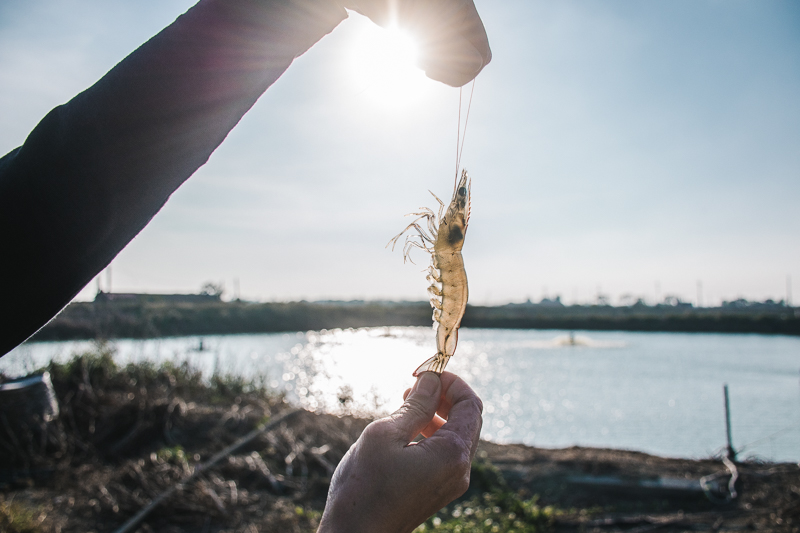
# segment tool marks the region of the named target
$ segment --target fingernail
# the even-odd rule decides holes
[[[419,378],[416,388],[416,392],[428,396],[434,395],[439,385],[440,379],[434,372],[424,372]]]

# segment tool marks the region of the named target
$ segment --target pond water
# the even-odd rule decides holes
[[[664,456],[702,458],[716,453],[726,444],[723,384],[729,384],[733,445],[746,457],[795,462],[800,460],[800,338],[783,336],[523,330],[473,329],[461,329],[458,351],[447,368],[465,378],[485,402],[483,438],[499,442],[517,442],[544,447],[589,446],[639,450]],[[122,340],[114,342],[117,361],[189,361],[206,372],[232,373],[265,380],[271,387],[285,392],[291,402],[313,409],[336,413],[378,415],[390,412],[400,404],[403,391],[414,382],[410,372],[435,351],[431,328],[391,327],[273,334]],[[27,343],[0,359],[0,371],[13,375],[23,374],[53,359],[63,360],[92,346],[87,342]]]

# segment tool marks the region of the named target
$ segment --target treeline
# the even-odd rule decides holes
[[[601,306],[576,306],[552,307],[519,305],[521,306],[469,307],[461,324],[466,327],[528,329],[606,330],[664,332],[750,333],[800,335],[800,312],[791,308],[762,310],[748,310],[725,308],[705,308],[658,306],[639,306],[623,307]]]
[[[130,301],[101,301],[72,303],[34,336],[33,340],[59,340],[105,338],[150,338],[170,336],[282,332],[392,325],[405,326],[430,324],[431,311],[427,303],[399,304],[364,303],[356,305],[350,304],[297,302],[281,303],[261,303],[209,301],[205,302],[183,302],[163,301],[157,298],[143,298]]]
[[[431,324],[431,307],[425,302],[300,302],[278,303],[225,302],[214,299],[181,300],[153,295],[141,295],[137,297],[72,303],[32,339],[39,341],[104,338],[150,338],[170,336],[259,333],[381,326],[427,326]],[[710,308],[635,305],[631,307],[524,304],[512,304],[501,306],[468,306],[462,322],[463,327],[486,328],[599,330],[746,333],[800,335],[800,309],[783,306],[753,309],[728,307]]]

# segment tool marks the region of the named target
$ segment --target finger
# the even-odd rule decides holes
[[[436,414],[428,425],[419,432],[426,438],[432,436],[439,428],[443,426],[446,420],[437,414]],[[403,395],[404,401],[410,393],[412,389],[410,388],[405,391]],[[440,407],[441,409],[441,402]]]
[[[468,39],[458,36],[453,36],[446,41],[438,40],[423,47],[423,51],[419,60],[419,66],[429,78],[446,84],[453,87],[460,87],[466,84],[477,76],[485,65],[486,60]]]
[[[428,438],[434,434],[437,430],[443,426],[446,421],[451,405],[446,396],[446,391],[455,380],[460,378],[451,372],[443,372],[440,376],[440,380],[442,384],[442,394],[436,414],[429,424],[420,432],[424,437]],[[403,397],[404,401],[412,389],[410,388],[405,390]]]
[[[463,86],[476,77],[491,60],[492,56],[485,28],[472,0],[452,0],[440,2],[401,2],[390,8],[391,4],[381,0],[339,0],[343,5],[368,17],[380,26],[386,27],[396,23],[401,27],[414,33],[420,40],[420,52],[419,65],[430,78],[455,87]]]
[[[436,414],[429,424],[419,432],[426,438],[429,438],[445,424],[446,420]]]
[[[470,446],[470,455],[473,459],[476,450],[482,424],[482,402],[475,392],[461,379],[456,376],[446,378],[443,374],[442,381],[449,384],[446,392],[444,401],[450,405],[447,415],[447,422],[434,434],[428,440],[434,440],[438,438],[448,438],[456,436]]]
[[[450,372],[445,371],[441,374],[440,379],[442,383],[442,396],[437,410],[437,414],[446,421],[449,415],[449,412],[452,406],[451,401],[452,398],[448,398],[447,392],[452,384],[457,380],[462,379]]]
[[[433,415],[433,419],[420,432],[426,439],[435,433],[439,428],[443,426],[446,420],[437,414],[438,415]],[[405,400],[411,392],[411,389],[407,389],[403,394],[403,400]],[[439,405],[441,408],[441,403]]]
[[[390,416],[398,438],[406,444],[419,434],[431,421],[434,417],[441,398],[441,382],[438,375],[432,372],[423,372],[405,399],[403,406]]]
[[[461,379],[456,375],[448,371],[444,371],[439,375],[442,386],[442,394],[444,394],[454,380]],[[403,394],[404,401],[412,390],[412,388],[407,388]]]
[[[491,60],[492,56],[484,26],[472,0],[462,0],[438,5],[441,9],[427,8],[436,12],[434,16],[429,16],[423,20],[419,20],[419,24],[422,28],[421,35],[423,43],[419,64],[428,77],[455,87],[460,87],[474,79]]]

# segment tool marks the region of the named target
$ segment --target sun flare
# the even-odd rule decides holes
[[[354,83],[358,91],[375,104],[385,108],[396,109],[416,101],[425,89],[427,80],[423,71],[416,66],[419,51],[417,43],[412,36],[395,27],[383,28],[370,24],[364,26],[354,39],[352,59],[352,71]]]

